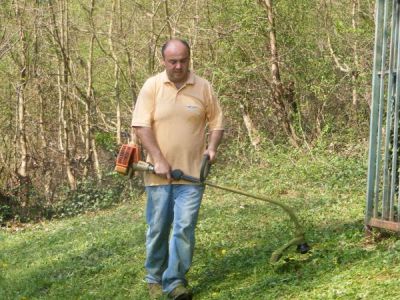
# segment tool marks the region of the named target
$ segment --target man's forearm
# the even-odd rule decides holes
[[[148,127],[134,127],[136,134],[141,141],[142,144],[147,151],[151,157],[154,163],[155,172],[156,174],[165,176],[168,179],[170,179],[170,171],[171,167],[163,155],[157,142],[154,134],[152,129]]]
[[[208,146],[205,153],[209,155],[210,159],[210,162],[214,162],[214,160],[215,160],[218,147],[222,139],[224,130],[214,130],[210,132],[208,142]]]
[[[224,131],[222,130],[214,130],[210,132],[209,136],[208,145],[208,149],[212,149],[212,150],[216,151],[222,139]]]
[[[158,144],[156,140],[152,129],[148,127],[133,127],[137,136],[140,140],[142,144],[147,151],[149,153],[153,160],[155,160],[159,159],[162,154]]]

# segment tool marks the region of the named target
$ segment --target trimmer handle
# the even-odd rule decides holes
[[[208,154],[204,154],[201,165],[200,174],[200,178],[196,178],[188,175],[185,175],[180,169],[176,169],[171,172],[171,175],[172,179],[177,180],[181,180],[181,179],[194,183],[204,183],[207,177],[210,170],[211,165],[210,162],[210,158]]]
[[[194,183],[200,183],[200,182],[199,178],[191,177],[193,176],[185,175],[180,169],[176,169],[171,172],[171,176],[173,180],[185,180]]]
[[[201,165],[200,174],[200,182],[202,182],[203,183],[206,179],[209,173],[211,166],[210,160],[210,156],[208,154],[204,154],[203,157]]]

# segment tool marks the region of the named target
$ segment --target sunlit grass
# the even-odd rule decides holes
[[[263,202],[210,188],[206,189],[197,229],[197,240],[194,263],[188,277],[197,299],[398,299],[397,289],[400,282],[400,244],[393,235],[376,243],[367,243],[364,237],[363,226],[366,172],[365,159],[362,155],[342,156],[326,153],[310,154],[277,152],[260,155],[251,163],[241,161],[228,166],[216,165],[208,179],[212,181],[281,200],[295,209],[306,230],[308,240],[312,247],[311,253],[301,255],[290,249],[277,265],[270,265],[269,259],[272,252],[291,238],[293,228],[288,217],[278,208]],[[0,231],[0,299],[147,299],[147,291],[143,279],[145,274],[143,266],[145,254],[144,243],[145,227],[144,216],[144,198],[139,198],[110,209],[66,219],[36,224],[19,231]]]

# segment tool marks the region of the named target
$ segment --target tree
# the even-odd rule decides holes
[[[299,147],[299,139],[294,128],[292,116],[294,112],[294,96],[293,85],[289,83],[286,87],[281,80],[280,71],[278,50],[277,45],[275,23],[272,0],[260,0],[260,2],[264,7],[266,11],[268,23],[269,39],[270,61],[272,97],[272,103],[274,104],[278,118],[279,118],[283,128],[288,136],[290,142],[294,147]],[[285,92],[286,89],[289,92]]]

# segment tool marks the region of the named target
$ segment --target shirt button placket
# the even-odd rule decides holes
[[[186,84],[186,83],[183,85],[178,89],[177,88],[175,99],[176,103],[177,102],[180,91],[181,91],[185,88]]]

